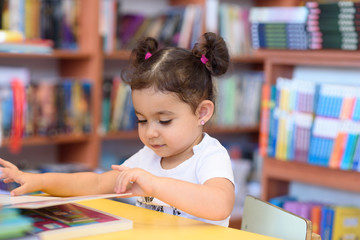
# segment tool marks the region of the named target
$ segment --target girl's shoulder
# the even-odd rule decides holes
[[[227,151],[225,147],[221,144],[219,140],[213,137],[206,133],[204,133],[204,136],[202,140],[198,145],[194,147],[194,153],[196,154],[200,154],[200,152],[202,156],[207,155],[205,156],[212,155],[224,155],[222,156],[227,157],[229,156]]]

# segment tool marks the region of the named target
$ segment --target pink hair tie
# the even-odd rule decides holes
[[[205,64],[209,61],[208,60],[203,53],[201,58],[202,59],[200,59],[203,64]]]
[[[147,52],[145,56],[145,60],[151,57],[153,55],[149,52]]]

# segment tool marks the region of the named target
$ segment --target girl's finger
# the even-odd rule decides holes
[[[130,168],[123,165],[112,165],[112,168],[113,170],[122,171],[129,169]]]
[[[15,165],[11,163],[0,158],[0,164],[5,167],[8,168],[14,169],[18,169]]]

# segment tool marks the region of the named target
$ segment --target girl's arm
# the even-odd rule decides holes
[[[21,185],[21,186],[11,191],[11,195],[19,195],[36,191],[42,191],[55,196],[68,196],[87,195],[96,194],[113,193],[114,191],[115,181],[119,173],[116,171],[111,171],[100,174],[90,172],[68,173],[48,173],[40,174],[28,173],[21,171],[13,164],[0,158],[0,179],[4,179],[4,183],[15,182]]]
[[[195,184],[171,178],[159,177],[153,175],[141,169],[135,168],[128,168],[124,166],[113,166],[113,169],[119,170],[120,172],[115,188],[115,193],[126,193],[130,192],[134,195],[145,196],[152,196],[170,205],[190,214],[198,217],[216,221],[224,219],[229,216],[233,208],[235,197],[233,184],[228,179],[222,178],[216,178],[210,179],[203,184]]]

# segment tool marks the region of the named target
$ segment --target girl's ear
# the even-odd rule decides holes
[[[199,123],[200,125],[204,125],[205,123],[209,121],[212,116],[214,112],[214,104],[212,101],[208,100],[203,100],[199,105],[197,108],[196,113],[197,117],[198,115]]]

